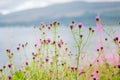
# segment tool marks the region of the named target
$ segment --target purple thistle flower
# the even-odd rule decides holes
[[[48,28],[49,29],[52,27],[49,25]]]
[[[93,80],[97,80],[94,76]]]
[[[96,50],[99,52],[99,49]]]
[[[74,25],[75,24],[70,24],[71,31],[73,29]]]
[[[8,64],[8,67],[11,68],[12,64]]]
[[[24,48],[24,44],[22,44],[23,49]]]
[[[94,75],[93,78],[93,80],[98,80],[100,78],[96,75]]]
[[[72,71],[73,70],[74,70],[78,69],[74,66],[71,66]]]
[[[119,39],[119,37],[115,37],[114,40],[114,41],[118,41]]]
[[[51,41],[49,37],[47,40],[50,44]]]
[[[47,63],[49,61],[49,57],[46,57],[45,60]]]
[[[17,47],[17,50],[20,50],[20,47]]]
[[[28,62],[25,62],[25,65],[28,65]]]
[[[80,28],[82,28],[83,24],[81,23],[79,23],[78,26]]]
[[[58,47],[61,47],[61,42],[58,42]]]
[[[37,44],[33,45],[36,47],[37,47]]]
[[[46,40],[44,38],[43,42],[46,43]]]
[[[120,64],[118,64],[118,68],[120,69]]]
[[[41,26],[44,25],[44,22],[41,22],[40,24]]]
[[[33,53],[32,51],[32,55],[35,55],[34,51]]]
[[[99,21],[100,19],[100,17],[98,16],[96,16],[96,21]]]
[[[8,75],[8,78],[9,80],[13,77],[11,75]]]
[[[54,21],[53,23],[54,27],[57,23],[57,21]]]

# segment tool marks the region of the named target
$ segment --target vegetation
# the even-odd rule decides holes
[[[82,35],[83,29],[83,25],[84,24],[80,23],[77,25],[73,20],[72,23],[70,25],[70,29],[75,43],[76,53],[74,53],[70,52],[68,45],[68,44],[63,41],[59,35],[59,33],[57,33],[60,25],[61,24],[55,21],[49,25],[46,25],[42,23],[41,23],[40,27],[34,27],[34,29],[38,29],[41,31],[40,36],[41,37],[39,41],[34,46],[36,50],[36,52],[33,52],[32,55],[32,59],[31,61],[27,61],[27,57],[25,61],[23,61],[21,60],[23,64],[23,65],[20,69],[16,71],[15,68],[15,66],[13,62],[14,55],[10,49],[8,49],[6,50],[9,60],[9,64],[5,66],[4,66],[0,69],[1,79],[2,80],[120,80],[120,40],[118,36],[111,36],[108,32],[104,31],[100,22],[100,19],[98,15],[96,18],[96,25],[97,29],[96,31],[94,30],[90,27],[88,30],[88,34],[87,36],[83,34]],[[88,58],[90,56],[81,56],[84,55],[82,51],[85,47],[87,51],[87,48],[84,46],[88,46],[87,45],[94,34],[98,34],[99,39],[98,42],[97,48],[95,52],[98,55],[89,61]],[[107,55],[105,52],[105,48],[102,41],[102,32],[103,32],[110,36],[109,38],[105,38],[105,42],[108,42],[106,41],[110,40],[116,45],[115,50],[118,52],[116,53]],[[28,43],[20,45],[17,47],[17,51],[19,51],[23,48],[27,47]],[[46,31],[49,31],[53,36],[53,38],[49,39],[51,38],[47,37]],[[79,63],[84,63],[84,61],[86,61],[86,65],[82,65]],[[110,55],[112,55],[112,59],[111,57]],[[91,55],[95,56],[92,54],[91,54]],[[9,73],[6,72],[8,71]]]

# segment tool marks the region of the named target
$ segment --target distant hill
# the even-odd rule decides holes
[[[41,21],[42,22],[49,23],[55,20],[57,20],[62,23],[62,24],[67,25],[73,20],[75,20],[77,22],[81,22],[85,24],[86,25],[92,26],[95,25],[95,17],[98,13],[101,16],[103,24],[106,25],[119,25],[120,19],[120,2],[101,2],[97,3],[97,2],[92,3],[84,2],[74,1],[76,2],[73,2],[58,4],[51,5],[47,7],[41,8],[36,8],[22,11],[11,13],[12,14],[2,15],[0,13],[0,26],[7,26],[22,25],[26,26],[35,25],[39,25]]]

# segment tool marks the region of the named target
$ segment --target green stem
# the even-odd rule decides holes
[[[73,36],[73,40],[74,39],[76,44],[78,44],[78,43],[74,34],[73,30],[71,30]]]
[[[87,73],[87,71],[89,71],[94,65],[96,60],[101,56],[102,52],[101,50],[99,53],[99,54],[92,64],[86,71],[85,73]]]
[[[82,49],[85,47],[89,40],[90,36],[90,31],[88,35],[85,43],[81,48]]]
[[[79,38],[78,51],[77,61],[77,65],[76,76],[76,80],[78,80],[78,72],[79,68],[78,70],[79,64],[80,52],[81,42],[81,38],[79,37]],[[80,36],[80,28],[79,30],[79,34]]]
[[[56,53],[57,49],[57,25],[54,26],[55,32],[54,32],[55,44],[55,51],[56,61],[56,65],[57,75],[56,79],[58,80],[58,54]]]
[[[76,76],[76,80],[78,79],[78,73],[77,75],[79,68],[78,70],[79,65],[79,61],[80,55],[80,46],[78,46],[78,52],[77,61],[77,65]]]

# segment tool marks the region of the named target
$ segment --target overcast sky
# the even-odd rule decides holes
[[[28,9],[40,7],[43,7],[57,3],[61,3],[75,1],[80,1],[95,2],[108,1],[108,2],[111,1],[120,1],[120,0],[0,0],[0,13],[5,14],[6,14],[17,11]]]

